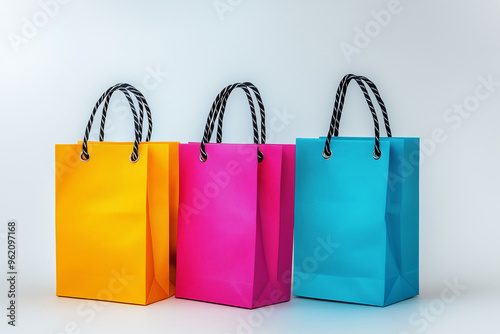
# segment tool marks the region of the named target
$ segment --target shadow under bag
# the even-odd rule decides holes
[[[145,305],[161,300],[173,295],[175,291],[176,227],[178,200],[178,143],[150,142],[152,123],[149,107],[143,95],[132,86],[124,83],[112,87],[101,96],[92,113],[82,143],[56,146],[56,261],[57,295]],[[131,143],[104,142],[105,117],[110,98],[114,91],[121,91],[125,94],[132,110],[135,126],[135,141]],[[88,141],[90,130],[99,105],[104,102],[99,143]],[[149,126],[145,142],[141,142],[145,107]],[[136,98],[140,111],[136,113],[131,93]]]
[[[419,150],[419,138],[392,137],[385,106],[375,85],[363,76],[347,75],[340,83],[328,136],[316,139],[296,139],[296,180],[294,266],[294,295],[322,299],[380,306],[385,306],[419,294]],[[375,138],[337,137],[346,90],[350,80],[355,80],[363,91],[374,120]],[[378,118],[365,84],[372,90],[383,112],[385,126],[388,137],[380,139]]]
[[[229,85],[218,95],[209,114],[202,143],[181,144],[179,149],[180,171],[179,218],[178,227],[177,284],[176,297],[184,298],[248,308],[255,308],[290,300],[291,290],[295,149],[293,145],[265,144],[265,124],[264,107],[257,88],[249,83]],[[252,113],[254,136],[254,144],[222,144],[222,120],[227,99],[234,88],[241,88],[246,92]],[[261,135],[259,140],[257,120],[250,90],[254,93],[259,104],[261,115]],[[209,143],[217,118],[218,123],[217,143]]]

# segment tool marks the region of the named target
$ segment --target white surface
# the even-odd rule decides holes
[[[233,8],[219,16],[212,1],[71,1],[63,6],[16,51],[9,40],[10,33],[21,34],[24,16],[31,21],[42,10],[38,1],[1,1],[0,14],[0,223],[15,217],[19,223],[20,270],[18,328],[11,330],[0,312],[0,333],[64,333],[66,325],[75,322],[81,333],[136,333],[145,328],[151,333],[292,333],[319,332],[360,333],[459,333],[500,331],[500,248],[499,244],[500,86],[493,87],[491,93],[481,87],[481,77],[500,82],[500,1],[402,0],[386,26],[372,32],[370,43],[347,61],[340,48],[342,43],[353,44],[356,27],[376,29],[371,12],[390,7],[390,1],[220,0]],[[246,80],[254,82],[261,91],[270,118],[278,118],[269,142],[293,143],[296,137],[326,136],[337,83],[348,72],[366,75],[378,85],[389,110],[394,136],[420,136],[424,148],[421,170],[421,296],[383,309],[363,306],[299,299],[269,309],[251,311],[216,305],[172,299],[144,307],[99,302],[95,317],[90,318],[83,300],[55,298],[54,191],[54,144],[80,141],[93,104],[105,89],[121,80],[141,87],[153,109],[154,125],[153,140],[200,141],[207,113],[216,94],[227,84]],[[358,89],[350,89],[341,130],[342,135],[371,135],[371,119]],[[249,111],[241,92],[229,101],[224,137],[232,141],[246,141],[251,133]],[[108,140],[131,140],[132,123],[129,114],[115,101]],[[454,301],[446,305],[440,298],[446,282],[456,280],[466,287]],[[460,117],[447,111],[456,104],[473,103],[475,93],[483,99]],[[0,309],[6,302],[4,279],[0,285]],[[162,72],[156,85],[150,74],[155,68]],[[238,327],[240,319],[250,319],[250,328]],[[294,116],[284,122],[277,117],[285,112]],[[425,321],[419,313],[431,310]],[[1,239],[0,249],[5,249],[5,239]]]

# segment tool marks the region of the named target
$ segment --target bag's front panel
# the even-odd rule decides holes
[[[332,155],[331,159],[323,159],[322,154],[324,139],[297,139],[295,235],[295,258],[294,295],[367,304],[380,305],[384,303],[386,244],[386,226],[385,222],[390,150],[390,144],[386,142],[381,143],[382,156],[378,161],[373,158],[373,138],[364,139],[334,138],[331,143]]]
[[[252,307],[255,264],[257,197],[257,145],[219,144],[207,144],[207,162],[200,162],[200,144],[192,144],[181,144],[179,150],[180,176],[179,208],[176,297],[186,298],[245,307]]]
[[[140,150],[141,159],[133,165],[129,160],[131,146],[102,143],[96,145],[89,143],[90,153],[90,161],[84,162],[79,160],[80,145],[56,145],[56,253],[57,275],[57,294],[61,296],[77,297],[130,303],[145,304],[146,236],[146,212],[148,153],[147,147]]]

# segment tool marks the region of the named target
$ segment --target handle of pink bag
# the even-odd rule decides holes
[[[252,119],[254,138],[254,144],[264,144],[266,135],[265,130],[265,112],[263,103],[258,90],[254,85],[249,82],[245,82],[243,83],[238,83],[226,86],[217,96],[208,115],[204,133],[200,146],[200,159],[203,163],[208,157],[206,150],[206,145],[210,140],[215,127],[215,124],[218,118],[217,144],[222,142],[222,126],[226,103],[229,96],[234,89],[241,88],[245,93],[249,103]],[[260,108],[261,116],[261,135],[259,141],[259,134],[255,109],[252,96],[248,88],[250,88],[256,97]],[[258,158],[259,162],[263,160],[263,153],[258,149]]]

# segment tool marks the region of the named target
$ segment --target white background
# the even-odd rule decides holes
[[[388,8],[390,0],[299,1],[295,0],[88,1],[74,0],[50,9],[52,16],[45,15],[39,2],[31,0],[0,1],[0,228],[2,263],[5,256],[5,226],[8,219],[19,220],[19,304],[18,327],[14,330],[6,325],[5,311],[0,312],[0,333],[71,333],[75,325],[80,333],[136,333],[143,330],[149,333],[303,333],[307,332],[372,333],[499,333],[500,289],[499,203],[500,175],[500,0],[401,0],[397,12],[380,25],[372,14]],[[172,298],[146,307],[101,302],[93,313],[81,314],[79,308],[88,309],[84,301],[55,297],[54,190],[54,144],[80,141],[93,105],[103,91],[116,82],[128,82],[141,88],[152,107],[155,127],[152,140],[200,141],[207,113],[216,94],[227,84],[250,80],[261,90],[269,119],[276,118],[269,143],[293,143],[296,137],[326,136],[337,85],[344,73],[364,74],[377,84],[389,110],[394,135],[422,137],[420,258],[421,296],[384,308],[294,298],[291,302],[254,311]],[[371,119],[358,88],[349,91],[340,134],[371,136]],[[251,134],[250,118],[244,95],[239,92],[229,101],[224,137],[229,141],[246,142]],[[115,103],[107,140],[132,140],[132,120],[119,103]],[[450,297],[446,281],[461,284],[453,302],[446,303],[441,296],[443,291]],[[357,43],[359,51],[346,58],[340,47]],[[0,310],[6,307],[5,279],[1,279]],[[368,28],[369,40],[355,40],[356,32]],[[497,84],[490,91],[479,85],[489,77]],[[35,30],[23,29],[27,21],[41,26]],[[462,115],[448,109],[466,104]],[[226,12],[217,11],[214,5],[226,3]],[[10,40],[24,38],[18,46]],[[278,115],[291,114],[284,121]],[[157,70],[156,80],[149,74]]]

